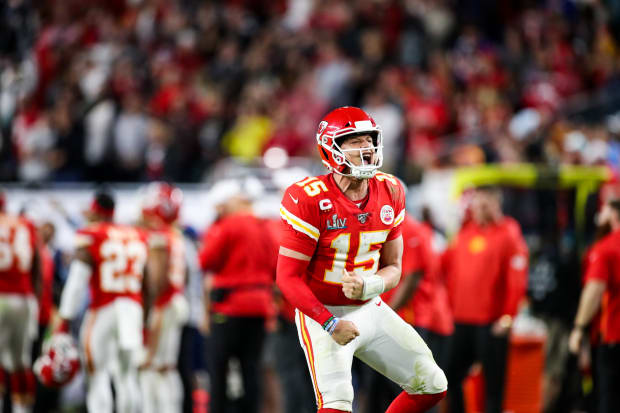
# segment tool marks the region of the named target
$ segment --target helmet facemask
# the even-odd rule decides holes
[[[378,169],[382,166],[383,160],[383,147],[381,130],[378,128],[374,130],[351,133],[335,138],[330,149],[336,164],[348,167],[349,173],[346,173],[346,168],[329,168],[340,175],[359,179],[369,179],[373,177]],[[360,135],[370,135],[373,141],[373,145],[368,147],[344,149],[340,146],[345,139]],[[361,165],[354,165],[346,156],[347,153],[358,155],[361,161]],[[370,152],[374,155],[370,163],[364,156]]]

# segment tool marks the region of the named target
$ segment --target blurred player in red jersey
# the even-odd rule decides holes
[[[35,383],[31,368],[31,357],[32,345],[38,334],[38,306],[36,297],[40,287],[40,273],[39,246],[34,225],[24,218],[9,215],[5,211],[5,193],[0,189],[0,362],[10,381],[12,396],[13,413],[31,412],[34,401]],[[4,383],[0,382],[0,411],[2,411],[4,396]]]
[[[441,365],[445,356],[445,339],[452,334],[454,327],[444,278],[442,274],[440,253],[442,248],[435,246],[433,227],[424,222],[420,222],[406,214],[402,229],[404,245],[403,264],[403,279],[397,288],[386,293],[381,296],[404,320],[413,325],[427,343],[433,352],[434,357]]]
[[[405,215],[405,196],[401,184],[393,176],[377,172],[382,163],[382,144],[381,131],[372,118],[358,107],[342,107],[331,112],[320,122],[316,137],[320,154],[330,174],[305,179],[290,186],[284,195],[280,209],[281,216],[286,224],[280,243],[277,276],[278,286],[285,296],[297,309],[296,320],[301,344],[306,354],[319,412],[351,412],[353,397],[351,366],[355,356],[405,389],[389,406],[387,413],[411,413],[424,412],[438,402],[446,393],[447,378],[434,361],[430,350],[413,328],[399,317],[378,295],[397,286],[401,273],[401,260],[403,248],[401,225]]]
[[[453,332],[453,322],[444,281],[440,277],[440,260],[439,249],[434,246],[434,232],[431,226],[426,223],[419,222],[406,213],[402,226],[404,248],[402,262],[402,276],[398,287],[384,293],[380,297],[404,320],[413,326],[430,348],[436,361],[440,366],[444,364],[449,335]],[[380,411],[384,409],[400,390],[398,386],[376,373],[370,375],[368,406],[368,411]],[[438,406],[434,406],[430,411],[437,411]]]
[[[212,201],[217,204],[218,220],[205,232],[199,254],[200,265],[203,270],[214,273],[207,282],[211,287],[207,298],[209,325],[212,345],[209,357],[209,366],[211,377],[211,399],[209,413],[225,413],[232,405],[227,396],[227,376],[231,359],[236,358],[240,365],[244,394],[239,403],[240,410],[245,413],[259,412],[260,402],[260,362],[266,335],[265,323],[276,314],[272,293],[274,281],[277,248],[266,220],[256,217],[252,209],[252,197],[248,185],[249,179],[242,184],[237,181],[220,181],[211,192]]]
[[[600,213],[599,226],[608,223],[612,231],[596,243],[592,248],[589,254],[588,269],[585,278],[586,282],[583,290],[574,323],[574,327],[569,338],[569,348],[571,352],[578,353],[583,342],[584,330],[599,310],[601,311],[599,329],[600,341],[597,353],[596,384],[598,386],[599,408],[600,413],[620,412],[620,332],[620,200],[613,200],[605,203]]]
[[[90,224],[76,233],[76,250],[61,297],[59,312],[62,322],[56,331],[67,331],[69,321],[77,316],[89,288],[90,290],[90,304],[81,328],[81,342],[88,379],[87,403],[88,411],[107,413],[114,411],[110,379],[114,381],[116,396],[116,411],[120,413],[136,412],[139,407],[139,389],[137,376],[139,351],[142,345],[142,280],[147,258],[146,235],[137,228],[113,223],[114,201],[111,195],[102,192],[96,194],[87,213]]]
[[[143,224],[148,231],[149,257],[147,263],[147,277],[145,281],[147,318],[146,359],[140,374],[140,381],[143,399],[142,409],[143,413],[161,412],[172,413],[181,413],[183,398],[182,382],[177,369],[182,328],[187,321],[189,314],[188,302],[183,294],[187,270],[183,236],[175,225],[182,202],[182,194],[180,189],[166,183],[152,183],[144,189],[142,209]]]
[[[485,379],[485,413],[502,413],[505,375],[510,330],[520,302],[524,296],[527,284],[528,252],[518,223],[513,219],[503,215],[501,208],[501,195],[498,188],[482,187],[475,190],[472,195],[469,219],[460,230],[448,252],[447,283],[455,324],[450,346],[447,368],[451,389],[448,398],[451,413],[461,413],[465,412],[462,389],[462,383],[474,361],[481,361]]]

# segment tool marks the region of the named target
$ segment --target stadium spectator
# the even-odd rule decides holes
[[[451,413],[461,413],[465,412],[462,383],[474,361],[481,361],[485,380],[485,413],[501,413],[503,408],[504,386],[509,335],[513,319],[526,290],[528,261],[527,250],[519,225],[514,219],[502,214],[499,189],[484,187],[476,189],[471,202],[471,218],[463,224],[448,252],[447,284],[455,325],[451,340],[447,369],[452,391],[447,395]]]
[[[32,100],[26,100],[22,105],[15,119],[12,132],[12,142],[15,148],[17,155],[17,173],[19,180],[27,182],[34,182],[45,181],[51,178],[52,170],[51,160],[49,158],[50,153],[55,144],[54,137],[50,128],[47,113],[36,105]]]
[[[293,155],[312,156],[311,142],[298,137],[311,136],[315,121],[334,104],[365,105],[379,117],[404,112],[407,121],[401,126],[384,118],[386,137],[407,148],[405,163],[432,167],[454,163],[450,154],[461,145],[481,145],[486,160],[508,162],[530,160],[554,162],[564,151],[537,151],[545,132],[580,113],[588,121],[613,112],[619,74],[617,62],[618,32],[604,17],[613,7],[601,1],[562,9],[553,4],[517,5],[473,11],[468,2],[451,8],[446,1],[429,3],[421,0],[370,2],[282,1],[260,7],[251,2],[193,4],[176,0],[164,4],[150,1],[132,2],[119,1],[85,8],[70,4],[18,2],[0,5],[4,41],[0,44],[3,144],[3,176],[16,180],[161,179],[148,173],[148,161],[139,166],[136,157],[143,138],[132,137],[126,144],[134,150],[123,152],[114,133],[128,127],[123,113],[129,94],[145,103],[143,116],[151,115],[168,124],[172,133],[166,153],[178,160],[169,177],[191,181],[199,180],[221,155],[250,159],[277,143]],[[7,136],[23,135],[23,102],[31,102],[43,120],[67,104],[60,99],[69,89],[72,95],[70,123],[57,112],[49,119],[53,132],[51,141],[39,142],[36,152],[6,146]],[[524,108],[537,111],[541,117],[532,134],[514,136],[509,129],[510,119]],[[587,165],[607,160],[610,142],[591,130],[583,133],[587,142],[595,141],[593,156],[583,160]],[[247,119],[247,102],[259,84],[268,91],[257,118]],[[120,177],[105,173],[117,154],[122,155]],[[75,173],[83,161],[89,166],[89,174]],[[231,132],[242,145],[221,140]],[[386,169],[401,165],[386,158]],[[265,124],[274,117],[280,120],[270,127]],[[294,136],[295,144],[287,144],[288,136]],[[213,105],[212,96],[217,96],[221,103]],[[49,154],[50,146],[62,151]],[[298,124],[282,125],[284,119]]]
[[[574,326],[569,338],[569,348],[572,353],[578,353],[583,343],[585,329],[599,310],[601,311],[600,321],[600,342],[597,351],[596,370],[596,380],[599,410],[602,413],[617,412],[620,408],[620,395],[617,390],[620,383],[620,373],[617,366],[620,362],[620,305],[619,280],[620,222],[620,201],[612,200],[604,204],[600,213],[599,223],[609,225],[611,232],[596,243],[590,252],[587,272],[585,277],[586,281],[581,296],[578,310],[574,322]]]
[[[123,98],[121,111],[115,123],[113,135],[114,151],[119,170],[116,180],[123,181],[137,181],[141,180],[144,167],[144,156],[147,143],[147,136],[148,120],[142,110],[141,96],[136,93],[127,93]]]

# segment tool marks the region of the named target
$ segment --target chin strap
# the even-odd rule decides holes
[[[357,167],[348,166],[352,173],[347,173],[341,172],[334,168],[329,165],[329,169],[333,172],[339,175],[351,178],[360,179],[368,179],[373,178],[376,174],[378,170],[379,166],[373,166],[373,169],[361,170]]]

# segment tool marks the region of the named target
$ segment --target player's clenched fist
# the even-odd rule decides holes
[[[343,345],[347,344],[360,334],[359,331],[353,322],[346,320],[340,319],[337,324],[331,336],[338,344]]]
[[[345,269],[343,274],[342,281],[342,289],[345,296],[350,299],[359,299],[362,297],[363,293],[364,282],[361,276],[360,276],[354,272],[349,272]]]

